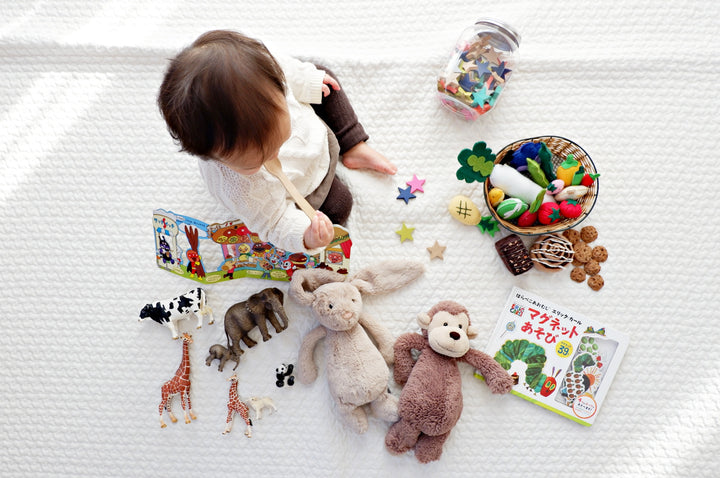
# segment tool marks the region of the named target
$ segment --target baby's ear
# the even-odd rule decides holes
[[[469,326],[466,333],[469,339],[473,339],[477,337],[478,335],[478,329],[474,326]]]
[[[419,326],[423,329],[427,330],[429,326],[432,319],[431,318],[428,314],[423,312],[418,315],[417,320]]]

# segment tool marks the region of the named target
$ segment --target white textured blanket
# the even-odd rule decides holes
[[[0,350],[0,465],[2,476],[381,476],[565,476],[716,476],[720,458],[720,425],[717,316],[720,224],[715,207],[720,176],[719,3],[713,0],[580,2],[565,0],[454,4],[428,1],[298,2],[88,0],[8,1],[0,9],[0,239],[3,256]],[[388,424],[372,418],[367,433],[358,436],[343,426],[329,394],[323,361],[316,383],[276,388],[275,367],[296,361],[300,341],[314,325],[306,310],[288,300],[290,328],[245,353],[238,368],[240,397],[270,396],[278,409],[255,421],[252,438],[246,438],[240,425],[224,436],[229,368],[222,373],[204,363],[209,345],[224,341],[222,321],[195,331],[190,348],[194,421],[160,428],[157,415],[161,384],[172,377],[180,361],[181,346],[165,328],[135,320],[144,303],[175,296],[197,285],[156,268],[151,221],[153,209],[163,207],[210,222],[234,219],[206,193],[194,159],[177,152],[156,108],[155,97],[168,58],[207,29],[241,29],[286,52],[325,63],[338,74],[375,146],[400,166],[395,178],[338,168],[356,196],[349,227],[353,239],[352,268],[359,269],[396,256],[426,263],[425,277],[401,291],[368,299],[365,308],[388,326],[394,336],[418,329],[414,318],[440,300],[453,299],[467,306],[481,333],[472,346],[483,349],[513,284],[628,333],[631,343],[594,426],[586,428],[514,396],[495,396],[461,364],[465,409],[438,462],[421,466],[412,454],[392,456],[383,447]],[[451,218],[446,209],[451,197],[463,193],[482,205],[482,188],[456,180],[457,153],[483,139],[494,151],[521,138],[554,134],[574,140],[590,154],[602,176],[598,202],[585,224],[595,225],[610,255],[602,270],[606,286],[598,293],[570,280],[566,271],[550,277],[536,270],[515,278],[505,270],[490,237]],[[495,110],[471,124],[451,116],[434,99],[435,78],[461,30],[484,14],[512,23],[522,36],[516,71]],[[271,284],[287,291],[288,283],[243,279],[208,286],[208,299],[219,320],[230,305]],[[395,197],[413,174],[426,180],[424,191],[407,204]],[[431,260],[426,248],[436,241],[446,246],[443,260]],[[412,241],[401,242],[396,230],[404,223],[415,228]]]

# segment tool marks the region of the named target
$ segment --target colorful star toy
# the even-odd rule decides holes
[[[418,191],[424,193],[423,186],[425,182],[425,179],[419,179],[415,173],[411,181],[407,181],[406,184],[407,185],[411,187],[411,193],[414,193]]]
[[[406,204],[408,204],[410,199],[413,199],[417,197],[411,192],[412,187],[408,185],[408,187],[403,189],[403,188],[398,187],[398,191],[401,193],[397,196],[397,199],[401,199],[405,201]]]
[[[436,259],[444,260],[443,254],[446,248],[446,247],[439,244],[437,239],[433,245],[433,246],[426,248],[430,255],[430,259]]]
[[[415,229],[416,228],[408,228],[404,222],[403,222],[400,230],[395,231],[400,237],[400,239],[401,243],[407,240],[408,240],[412,241],[413,239],[412,234]]]

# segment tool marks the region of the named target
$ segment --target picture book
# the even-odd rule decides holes
[[[512,393],[573,420],[588,427],[593,424],[628,345],[629,338],[623,333],[609,329],[597,321],[592,320],[522,289],[514,286],[507,300],[485,351],[516,379]],[[476,371],[476,377],[483,377]]]
[[[334,226],[335,235],[328,247],[319,254],[311,256],[304,253],[285,251],[263,241],[240,220],[208,224],[197,219],[161,209],[153,211],[153,222],[157,266],[165,270],[204,283],[214,283],[244,277],[282,281],[289,281],[295,270],[307,268],[324,268],[344,274],[348,273],[352,242],[346,229],[338,225]]]

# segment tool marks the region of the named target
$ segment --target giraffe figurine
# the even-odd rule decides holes
[[[191,419],[196,419],[197,417],[192,411],[190,399],[190,373],[189,344],[193,342],[192,336],[187,333],[183,333],[182,338],[183,343],[182,358],[181,362],[173,378],[163,384],[161,390],[162,398],[159,407],[161,429],[167,427],[162,417],[163,410],[167,410],[169,417],[174,424],[177,420],[171,410],[171,404],[172,398],[179,393],[180,397],[185,419],[185,423],[191,423]]]
[[[223,434],[228,434],[231,430],[233,425],[234,413],[238,413],[243,419],[247,425],[245,434],[249,439],[252,435],[252,422],[249,417],[249,410],[247,405],[240,400],[237,391],[238,376],[234,374],[227,380],[231,382],[229,389],[229,394],[227,406],[228,412],[226,423],[226,427]]]

